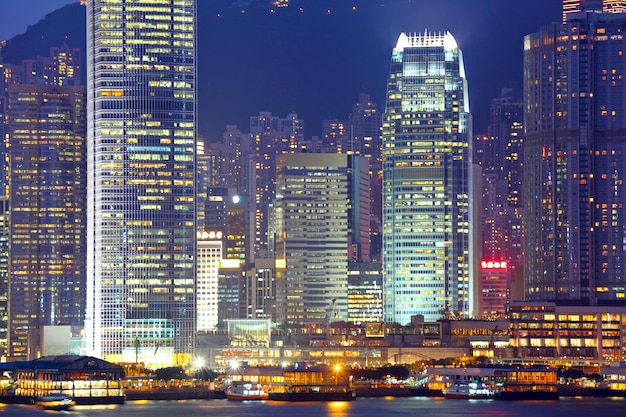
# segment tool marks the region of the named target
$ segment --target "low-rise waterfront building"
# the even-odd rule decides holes
[[[9,373],[12,377],[12,387],[0,397],[0,401],[11,402],[26,402],[37,397],[53,394],[63,394],[71,396],[77,404],[119,404],[124,403],[124,395],[121,382],[124,376],[122,367],[94,357],[84,356],[66,355],[64,356],[47,356],[35,360],[6,363],[1,364],[0,368],[4,374]]]
[[[626,359],[626,306],[564,306],[553,303],[533,302],[512,302],[510,310],[511,316],[511,345],[516,349],[516,357],[529,358],[555,358],[618,361]]]

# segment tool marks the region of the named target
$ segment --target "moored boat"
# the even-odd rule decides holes
[[[228,386],[225,392],[227,399],[232,400],[240,401],[259,400],[264,400],[268,399],[268,394],[263,388],[260,384],[247,382],[243,383],[233,384]]]
[[[481,382],[456,382],[443,390],[443,394],[445,398],[462,399],[492,399],[496,396],[494,390],[490,387]]]
[[[43,409],[48,410],[60,411],[65,410],[69,410],[75,405],[75,401],[68,395],[62,394],[50,394],[48,395],[42,396],[35,398],[35,404]]]
[[[501,381],[497,385],[496,398],[506,400],[559,400],[559,395],[557,381],[557,369],[530,368],[524,369],[510,369],[496,370],[493,375]]]
[[[311,401],[351,401],[357,399],[354,391],[350,389],[339,389],[335,390],[331,389],[319,389],[319,387],[310,387],[310,389],[304,389],[303,387],[299,387],[299,389],[292,389],[282,392],[271,392],[269,398],[270,400],[281,401],[292,401],[296,402]]]

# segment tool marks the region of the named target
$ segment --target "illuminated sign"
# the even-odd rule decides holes
[[[204,231],[205,232],[197,232],[197,237],[198,239],[207,240],[213,240],[217,239],[218,240],[222,239],[223,235],[221,231],[216,231],[218,232],[212,231],[208,232]]]
[[[505,260],[482,260],[481,265],[482,269],[489,269],[506,270],[508,265],[507,261]]]

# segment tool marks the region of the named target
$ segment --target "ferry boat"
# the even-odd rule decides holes
[[[43,396],[37,397],[35,400],[35,404],[45,410],[51,410],[58,411],[69,410],[75,405],[75,401],[68,395],[62,394],[51,394]]]
[[[443,390],[443,394],[445,398],[462,399],[491,399],[495,398],[495,392],[493,389],[481,382],[456,382]]]
[[[350,389],[345,389],[341,387],[336,387],[336,389],[328,387],[319,387],[291,387],[285,391],[281,392],[271,392],[269,398],[270,400],[279,401],[292,401],[296,402],[321,401],[351,401],[357,399],[354,391]]]
[[[233,384],[228,386],[225,392],[226,398],[230,400],[241,401],[260,400],[264,400],[268,399],[269,395],[263,388],[260,384],[246,382],[239,384]]]
[[[324,366],[310,366],[297,364],[293,368],[284,370],[283,375],[285,384],[270,391],[269,399],[277,401],[352,401],[357,397],[351,383],[352,380],[348,372],[343,371],[340,365],[336,365],[332,367]]]
[[[559,395],[557,381],[557,369],[525,368],[527,369],[512,369],[496,370],[494,373],[495,378],[502,381],[496,384],[496,398],[506,400],[559,400]]]

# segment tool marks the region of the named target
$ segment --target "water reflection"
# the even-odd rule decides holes
[[[326,414],[330,417],[347,417],[349,416],[348,412],[350,403],[346,401],[336,401],[334,402],[329,402],[327,405],[328,413]]]

